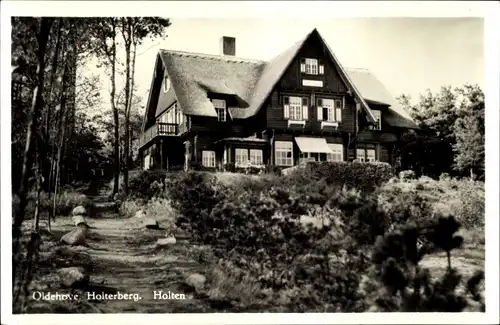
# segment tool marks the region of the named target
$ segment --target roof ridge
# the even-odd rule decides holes
[[[176,50],[172,50],[160,49],[160,51],[173,54],[176,55],[185,55],[187,56],[209,58],[223,60],[229,62],[235,62],[256,63],[260,63],[262,64],[268,62],[262,60],[243,58],[234,56],[222,55],[207,54],[207,53],[192,52]]]

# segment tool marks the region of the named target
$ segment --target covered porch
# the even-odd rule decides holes
[[[267,140],[253,137],[242,138],[234,137],[227,137],[214,142],[213,147],[216,154],[216,158],[217,166],[221,169],[226,169],[226,164],[234,164],[235,167],[258,166],[263,166],[269,163],[270,158],[269,151],[270,145]]]

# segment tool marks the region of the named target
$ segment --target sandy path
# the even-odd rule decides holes
[[[91,257],[93,269],[90,279],[91,286],[83,293],[99,295],[103,293],[111,294],[138,294],[142,299],[135,301],[131,299],[117,299],[87,300],[88,297],[81,298],[89,303],[85,303],[99,308],[88,312],[119,313],[126,312],[149,313],[203,312],[211,311],[206,301],[193,297],[193,292],[181,282],[187,274],[195,272],[204,273],[207,267],[188,258],[188,252],[186,244],[180,243],[168,248],[162,249],[155,248],[156,239],[166,236],[164,230],[150,230],[143,227],[140,221],[134,218],[124,218],[114,214],[106,213],[96,218],[90,218],[86,219],[91,228],[87,237],[88,247],[75,247],[70,249],[87,253]],[[56,237],[68,231],[74,227],[70,218],[59,219],[53,226],[52,230]],[[184,294],[187,299],[153,299],[153,291],[160,291],[165,293]]]

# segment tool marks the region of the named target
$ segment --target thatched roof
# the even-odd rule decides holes
[[[314,33],[322,39],[316,28],[304,38],[268,62],[264,61],[244,59],[231,56],[214,55],[168,50],[161,50],[159,56],[171,81],[172,89],[172,96],[163,96],[169,103],[174,101],[174,93],[181,110],[187,115],[216,117],[216,110],[207,96],[207,92],[220,93],[236,97],[240,107],[228,107],[233,119],[244,119],[256,115],[274,88],[306,41]],[[384,118],[392,125],[406,127],[416,127],[407,113],[398,105],[394,99],[389,103],[391,97],[380,82],[370,73],[347,70],[342,67],[333,53],[325,43],[331,58],[340,71],[341,76],[365,110],[369,119],[374,120],[367,101],[379,101],[391,105],[392,114],[385,114]],[[166,108],[166,103],[158,103],[156,117]]]

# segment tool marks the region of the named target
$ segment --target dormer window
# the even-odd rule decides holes
[[[225,122],[227,119],[227,113],[226,104],[225,100],[213,99],[212,102],[215,108],[217,113],[218,121],[223,122]]]
[[[163,82],[164,88],[164,92],[167,93],[171,86],[170,78],[169,80],[168,76],[165,76],[164,79],[164,84]]]
[[[372,113],[375,118],[375,124],[370,127],[371,130],[381,130],[381,111],[379,110],[371,110]]]
[[[320,60],[312,58],[303,58],[301,61],[300,67],[301,73],[304,73],[310,75],[319,75],[317,74],[323,75],[324,73],[324,66],[325,65],[321,64]]]

